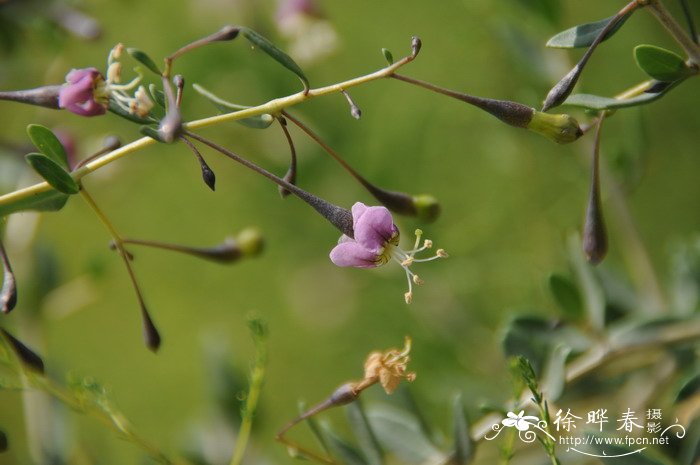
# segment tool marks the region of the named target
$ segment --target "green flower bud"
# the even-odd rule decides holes
[[[237,235],[236,239],[236,243],[244,256],[252,257],[258,255],[262,252],[264,245],[264,240],[260,231],[255,228],[246,228]]]
[[[436,198],[428,194],[422,194],[413,197],[413,203],[416,213],[416,217],[422,221],[428,223],[435,221],[439,216],[441,212],[441,207]]]
[[[562,144],[573,142],[584,134],[575,118],[567,114],[550,114],[537,111],[534,111],[531,119],[526,127],[530,130],[539,133],[556,142]]]

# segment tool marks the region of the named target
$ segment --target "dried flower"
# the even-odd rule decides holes
[[[364,365],[365,375],[364,383],[370,380],[378,380],[388,395],[392,394],[403,378],[412,383],[416,376],[415,372],[407,372],[407,365],[410,360],[411,339],[406,336],[404,348],[400,351],[394,348],[388,350],[382,353],[377,351],[370,353]]]
[[[424,262],[448,256],[441,248],[434,257],[422,259],[415,259],[416,254],[432,247],[432,241],[427,240],[420,246],[422,231],[416,230],[416,240],[412,250],[404,251],[399,246],[399,230],[393,222],[391,214],[387,208],[380,206],[369,207],[358,201],[352,208],[354,239],[346,235],[341,236],[336,246],[330,253],[330,258],[333,263],[342,267],[375,268],[393,260],[405,270],[408,282],[408,291],[405,295],[406,304],[412,301],[412,289],[413,283],[419,285],[424,282],[409,269],[414,262]]]

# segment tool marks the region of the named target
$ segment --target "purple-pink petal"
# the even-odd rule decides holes
[[[344,267],[372,268],[377,266],[377,253],[367,249],[357,242],[351,240],[346,242],[342,242],[332,249],[330,253],[330,259],[336,266]]]
[[[62,87],[59,92],[59,106],[79,115],[84,116],[95,116],[104,114],[106,110],[105,106],[94,100],[94,93],[98,80],[102,78],[101,74],[94,68],[87,68],[85,69],[75,69],[68,73],[66,77],[67,84]]]
[[[353,207],[353,212],[354,222],[353,227],[355,240],[364,247],[371,250],[378,250],[385,247],[395,234],[397,230],[393,223],[392,215],[385,207],[375,206],[373,207],[366,207],[359,215],[355,216],[355,207]]]

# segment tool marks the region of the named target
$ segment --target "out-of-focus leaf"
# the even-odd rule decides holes
[[[80,189],[77,183],[61,166],[45,155],[37,153],[32,153],[25,156],[27,161],[38,174],[50,185],[60,192],[72,195],[78,193]]]
[[[433,445],[425,435],[417,419],[406,412],[386,407],[375,407],[368,411],[368,420],[380,443],[384,449],[396,455],[399,460],[416,465],[426,463],[442,463],[445,459],[444,454]]]
[[[193,85],[193,89],[209,100],[223,113],[228,113],[232,111],[237,111],[246,109],[251,107],[235,104],[227,101],[217,96],[200,85],[196,83]],[[274,121],[274,116],[267,114],[264,114],[239,120],[237,122],[251,128],[258,129],[264,129],[270,126]]]
[[[549,288],[555,300],[565,315],[575,321],[581,320],[584,314],[582,299],[579,291],[570,279],[563,275],[554,273],[550,275],[548,282]]]
[[[39,373],[44,373],[44,363],[40,356],[4,329],[0,327],[0,338],[12,351],[23,365],[23,366]]]
[[[605,455],[604,463],[614,465],[671,465],[670,461],[657,457],[649,447],[639,446],[633,448],[625,446],[617,445],[594,446],[589,445],[583,447],[583,450],[590,454],[595,454],[599,456]]]
[[[549,321],[538,317],[524,316],[518,316],[511,321],[506,328],[502,344],[504,352],[507,357],[522,356],[529,360],[533,365],[537,373],[540,373],[548,352],[555,329],[554,325]]]
[[[349,404],[346,408],[351,426],[359,446],[367,460],[369,465],[381,465],[383,462],[383,452],[370,425],[363,407],[359,399]]]
[[[585,259],[581,246],[581,239],[576,235],[572,235],[569,239],[568,244],[570,261],[577,278],[579,286],[582,292],[583,300],[588,322],[596,329],[602,329],[605,325],[605,295],[593,272],[593,267]]]
[[[560,397],[564,390],[566,373],[566,361],[571,349],[567,346],[559,345],[551,352],[547,363],[542,381],[542,388],[545,398],[550,401],[554,402]]]
[[[638,96],[626,99],[618,99],[588,94],[576,94],[569,96],[563,105],[578,107],[594,110],[604,110],[631,107],[648,104],[658,99],[683,80],[679,80],[672,83],[660,83],[649,91],[645,92]]]
[[[342,438],[333,431],[330,426],[325,423],[321,423],[321,431],[326,440],[330,453],[335,457],[339,458],[344,465],[368,465],[361,452],[353,445]]]
[[[557,24],[561,17],[562,8],[560,0],[520,0],[520,4],[541,17],[551,24]]]
[[[0,430],[0,453],[7,451],[9,447],[9,445],[6,434],[5,435],[4,431]]]
[[[33,143],[41,153],[63,168],[68,169],[67,155],[65,149],[55,134],[49,129],[43,126],[35,124],[32,124],[27,127],[27,132]]]
[[[700,373],[696,373],[691,377],[689,379],[685,380],[678,392],[674,400],[676,402],[681,402],[700,392]]]
[[[594,22],[581,24],[561,32],[550,38],[546,44],[547,47],[556,48],[569,48],[588,47],[594,42],[596,38],[614,17],[613,16]],[[631,15],[631,12],[621,18],[617,23],[604,37],[603,41],[607,40],[616,33]]]
[[[138,49],[130,47],[126,49],[127,53],[133,58],[137,61],[141,63],[154,73],[158,75],[162,74],[158,67],[152,59],[144,52]]]
[[[474,454],[474,444],[471,437],[469,424],[467,420],[461,395],[456,395],[453,401],[453,423],[454,445],[454,455],[450,463],[456,465],[466,465],[471,462]]]
[[[634,52],[635,59],[639,67],[651,77],[660,81],[667,82],[672,82],[688,76],[693,72],[688,67],[682,57],[671,51],[660,47],[645,44],[635,47]]]
[[[309,89],[309,82],[304,73],[296,62],[284,52],[278,48],[270,41],[256,32],[248,28],[242,27],[240,29],[241,34],[254,46],[259,48],[271,57],[276,61],[299,77],[303,84],[305,89]]]
[[[700,418],[695,417],[688,426],[686,436],[681,443],[681,449],[677,463],[683,465],[696,465],[700,456]]]

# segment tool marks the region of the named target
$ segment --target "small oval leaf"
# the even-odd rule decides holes
[[[572,48],[587,47],[591,45],[609,22],[615,18],[615,15],[595,22],[581,24],[561,32],[550,38],[546,44],[547,47],[554,48]],[[628,14],[624,15],[610,31],[605,36],[602,41],[606,40],[616,33],[630,16],[631,10]]]
[[[162,74],[158,67],[152,59],[144,52],[138,49],[130,47],[126,49],[127,53],[133,58],[148,68],[149,70],[158,75]]]
[[[25,156],[27,161],[38,174],[50,185],[60,192],[72,195],[78,193],[80,189],[77,183],[61,166],[45,155],[36,153],[32,153]]]
[[[309,91],[309,82],[304,73],[295,61],[266,38],[254,31],[248,28],[243,27],[239,29],[243,35],[253,46],[258,47],[276,61],[296,75],[303,83],[305,91]]]
[[[639,67],[650,76],[655,79],[665,82],[672,82],[688,76],[691,72],[682,57],[673,52],[660,47],[649,45],[640,45],[634,48],[634,57]]]
[[[68,169],[67,155],[64,147],[56,135],[49,129],[43,126],[35,124],[32,124],[27,127],[27,132],[30,138],[39,151],[63,168]]]

